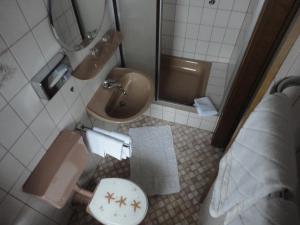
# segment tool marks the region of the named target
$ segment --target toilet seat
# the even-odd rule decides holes
[[[106,225],[137,225],[142,222],[146,215],[148,208],[148,201],[146,196],[144,192],[134,183],[128,180],[123,179],[119,178],[108,178],[100,180],[100,181],[94,192],[92,199],[87,207],[87,212],[96,219],[100,222]]]

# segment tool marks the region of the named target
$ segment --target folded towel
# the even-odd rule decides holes
[[[203,98],[194,99],[194,106],[196,109],[199,115],[204,116],[213,116],[218,114],[218,113],[215,107],[209,98],[210,97],[201,97]]]
[[[227,213],[233,211],[238,215],[244,210],[251,207],[261,199],[271,193],[286,189],[294,193],[297,185],[295,154],[292,131],[290,124],[290,111],[291,103],[288,97],[283,94],[275,94],[265,98],[256,108],[245,123],[228,151],[224,156],[220,162],[218,175],[213,190],[213,194],[210,206],[210,214],[214,217],[218,217]]]
[[[108,131],[100,128],[94,127],[93,126],[93,130],[99,133],[101,133],[114,138],[123,142],[122,152],[121,154],[123,159],[130,158],[132,155],[132,142],[131,138],[127,135],[115,132]]]
[[[107,154],[108,154],[114,157],[119,160],[123,159],[122,158],[122,154],[123,142],[119,140],[101,133],[96,132],[92,130],[87,130],[86,133],[86,137],[88,144],[88,146],[92,153],[99,155],[103,157]]]
[[[265,198],[261,199],[251,207],[243,212],[237,217],[228,224],[231,225],[286,225],[296,225],[300,223],[298,215],[298,210],[296,204],[290,201],[278,198]]]

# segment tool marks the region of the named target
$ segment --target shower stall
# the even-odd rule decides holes
[[[217,109],[221,109],[236,72],[244,54],[263,4],[265,0],[241,0],[237,1],[221,0],[196,0],[192,1],[170,0],[115,0],[115,8],[118,13],[117,18],[120,22],[120,29],[124,36],[123,47],[122,47],[125,65],[148,73],[156,82],[156,94],[155,99],[160,102],[173,103],[193,107],[194,99],[206,96],[210,98]]]

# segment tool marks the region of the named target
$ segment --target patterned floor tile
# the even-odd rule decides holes
[[[210,144],[212,134],[206,131],[157,119],[150,117],[144,116],[137,120],[128,124],[121,125],[118,129],[121,132],[128,133],[129,128],[165,125],[170,125],[172,130],[180,179],[181,189],[180,193],[162,196],[152,196],[148,198],[149,202],[149,209],[146,218],[141,224],[146,225],[197,225],[200,203],[207,188],[211,175],[215,172],[222,153],[219,149],[213,148]],[[130,178],[130,160],[119,161],[109,157],[101,160],[95,173],[87,189],[93,190],[96,186],[100,179],[108,177]],[[94,219],[85,211],[85,207],[76,205],[74,213],[68,225],[97,225],[101,224]]]

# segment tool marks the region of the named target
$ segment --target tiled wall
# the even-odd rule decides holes
[[[215,5],[210,5],[208,0],[163,0],[163,5],[162,40],[162,52],[168,54],[194,59],[204,60],[208,61],[228,63],[234,47],[249,5],[250,0],[216,0]]]
[[[85,106],[110,69],[117,64],[117,56],[113,57],[100,74],[95,79],[87,81],[80,81],[74,78],[70,79],[67,83],[55,96],[51,101],[41,101],[31,87],[30,80],[49,60],[53,55],[59,51],[60,47],[51,33],[48,22],[46,6],[42,0],[0,0],[0,63],[8,65],[13,72],[6,81],[1,82],[0,93],[0,224],[7,225],[15,224],[48,225],[65,224],[71,212],[68,206],[61,210],[57,210],[42,202],[22,192],[21,187],[24,182],[41,158],[51,143],[60,131],[65,128],[74,128],[75,123],[81,121],[87,125],[92,124],[85,112]],[[73,67],[79,64],[86,55],[91,47],[90,46],[83,50],[75,53],[68,53]],[[114,26],[110,6],[107,7],[105,21],[97,40],[109,29]],[[95,167],[97,159],[92,159],[86,172]],[[75,87],[74,92],[69,91],[71,87]]]
[[[242,60],[247,46],[250,39],[255,26],[257,20],[259,16],[265,0],[251,0],[250,3],[245,19],[242,25],[241,31],[239,34],[228,65],[228,69],[226,77],[225,90],[224,99],[227,96],[233,81],[236,73]]]
[[[227,72],[228,64],[226,63],[213,62],[209,76],[209,79],[207,84],[206,93],[205,95],[209,97],[210,98],[217,109],[220,109],[225,91],[226,76]]]
[[[189,110],[182,108],[183,109],[178,109],[178,107],[170,106],[166,106],[162,104],[153,103],[151,106],[145,113],[145,115],[164,120],[171,122],[174,122],[179,124],[186,125],[191,127],[198,128],[209,131],[214,131],[215,128],[218,120],[218,116],[201,117],[199,114],[197,114],[195,110]]]

